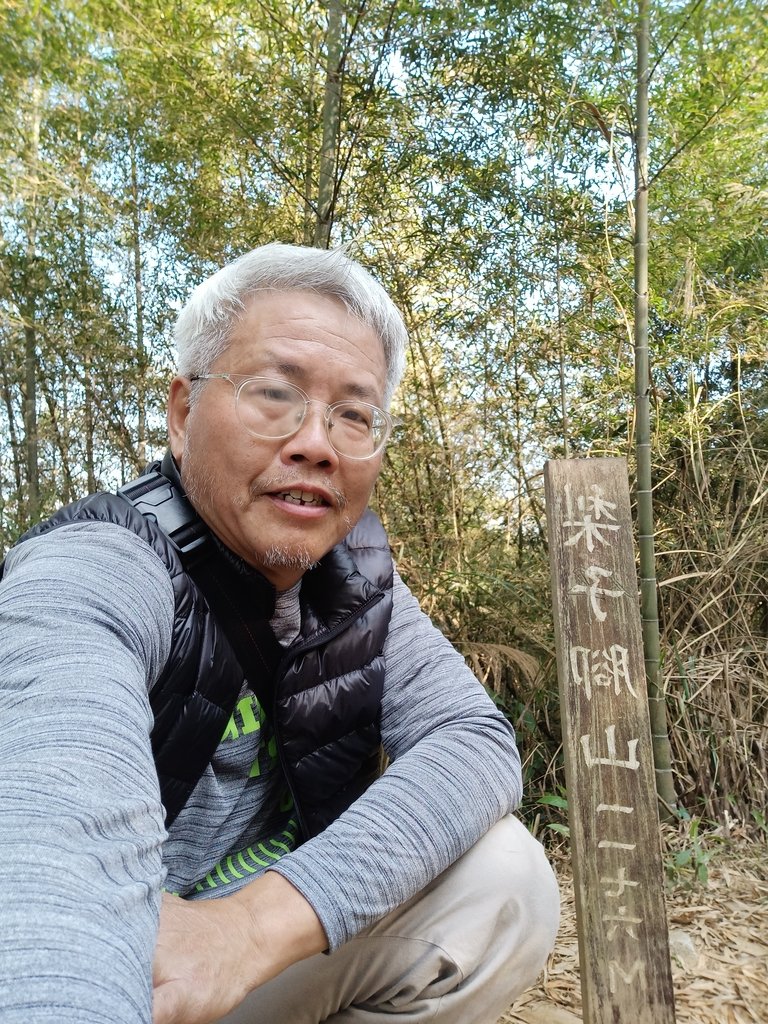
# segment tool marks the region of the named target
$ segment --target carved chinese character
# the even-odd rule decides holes
[[[608,751],[608,757],[597,757],[592,755],[590,744],[591,736],[587,734],[580,737],[580,741],[587,766],[591,768],[596,765],[606,765],[627,768],[631,770],[637,770],[640,766],[636,753],[639,739],[635,738],[628,741],[628,759],[621,759],[617,756],[615,732],[617,726],[611,725],[605,729]]]
[[[589,595],[590,607],[598,621],[605,621],[607,614],[600,604],[600,599],[609,597],[616,598],[624,596],[624,590],[610,590],[600,586],[601,579],[609,579],[613,576],[612,571],[604,569],[598,566],[590,566],[585,569],[586,578],[591,582],[589,586],[581,584],[571,587],[569,594],[575,594],[585,593]]]
[[[605,895],[612,898],[622,897],[626,888],[635,887],[639,885],[638,881],[630,880],[626,878],[626,868],[622,867],[617,869],[618,878],[600,878],[600,884],[606,886],[616,884],[617,890],[606,890]]]
[[[603,839],[598,842],[598,848],[607,849],[617,849],[631,851],[636,848],[636,843],[625,843],[623,842]]]
[[[597,805],[596,810],[599,813],[608,811],[617,813],[632,814],[634,811],[634,807],[625,805],[601,803]]]
[[[601,497],[602,488],[597,484],[591,485],[592,495],[579,495],[576,499],[577,513],[573,508],[573,504],[570,492],[570,485],[566,484],[565,493],[567,519],[563,521],[566,528],[579,530],[566,541],[565,546],[573,546],[584,538],[589,552],[593,552],[595,540],[601,544],[607,543],[607,538],[603,535],[603,531],[618,531],[620,527],[615,521],[616,518],[612,511],[616,508],[616,503],[607,501]],[[614,522],[605,522],[612,519]],[[581,518],[576,518],[579,513]]]
[[[620,695],[622,683],[635,698],[639,697],[630,680],[627,648],[614,644],[607,650],[593,650],[579,646],[572,646],[569,653],[572,675],[576,684],[583,685],[587,699],[591,699],[592,687],[612,687],[616,697]]]
[[[632,938],[637,939],[637,935],[633,926],[642,922],[643,918],[629,916],[626,906],[620,906],[617,914],[603,915],[602,920],[604,923],[609,922],[613,922],[607,930],[606,935],[608,939],[612,939],[620,927],[623,927],[627,935]]]

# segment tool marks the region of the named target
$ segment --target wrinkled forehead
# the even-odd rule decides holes
[[[377,390],[380,401],[385,389],[388,370],[384,345],[374,328],[361,320],[338,298],[307,291],[262,291],[248,297],[230,331],[227,346],[216,361],[216,369],[249,373],[273,373],[291,378],[306,378],[314,372],[331,368],[353,383],[358,376],[360,386]]]

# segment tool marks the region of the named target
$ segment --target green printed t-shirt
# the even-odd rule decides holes
[[[278,759],[275,738],[260,702],[248,688],[244,687],[212,761],[198,783],[185,807],[171,827],[162,857],[167,871],[165,890],[191,899],[222,895],[224,890],[235,891],[296,848],[298,827],[293,805]],[[198,844],[201,832],[205,833],[205,846]]]

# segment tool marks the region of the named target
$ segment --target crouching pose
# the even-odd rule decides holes
[[[367,507],[392,425],[388,407],[402,370],[407,333],[390,298],[362,267],[340,253],[271,244],[248,253],[201,284],[181,313],[175,330],[180,360],[168,401],[169,450],[164,459],[116,494],[99,493],[68,506],[21,538],[6,559],[0,595],[0,1014],[3,1024],[194,1024],[223,1020],[240,1024],[374,1024],[387,1021],[489,1024],[534,980],[554,942],[558,916],[557,888],[543,852],[512,813],[521,797],[520,763],[513,732],[459,655],[423,613],[394,569],[383,528]],[[389,766],[378,772],[382,746]]]

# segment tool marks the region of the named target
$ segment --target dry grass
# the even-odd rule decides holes
[[[768,787],[768,765],[765,752],[768,747],[768,462],[765,452],[743,440],[740,444],[720,448],[692,472],[690,457],[674,464],[673,506],[663,508],[666,487],[662,484],[658,503],[660,521],[665,524],[658,546],[662,628],[663,676],[678,796],[683,806],[703,818],[727,827],[730,818],[762,824]]]
[[[768,849],[765,844],[740,838],[717,852],[708,863],[708,880],[704,885],[679,881],[666,892],[677,1024],[766,1024],[768,1020]],[[572,876],[565,855],[554,860],[562,890],[563,912],[557,943],[540,983],[517,1001],[497,1024],[580,1024],[582,1017]]]

